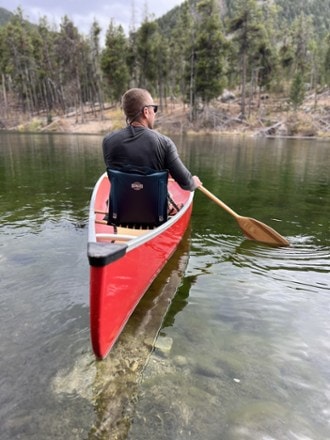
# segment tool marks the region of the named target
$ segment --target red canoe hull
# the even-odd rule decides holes
[[[119,257],[98,259],[94,260],[89,254],[90,266],[90,319],[91,339],[93,350],[97,358],[105,358],[113,346],[131,315],[142,297],[150,285],[169,259],[179,244],[188,226],[191,215],[193,194],[182,190],[172,181],[169,188],[173,198],[179,203],[184,203],[184,208],[170,220],[150,233],[146,231],[145,234],[139,235],[123,245],[124,249],[120,248]],[[109,181],[104,174],[93,192],[90,213],[89,236],[89,245],[94,241],[98,247],[104,244],[106,234],[111,226],[95,223],[95,220],[103,218],[99,214],[95,215],[95,211],[104,209],[109,192]],[[111,245],[108,240],[106,247],[110,248],[116,245]],[[95,238],[93,230],[95,228]]]

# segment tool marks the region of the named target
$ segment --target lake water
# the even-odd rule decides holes
[[[330,198],[329,182],[330,148],[328,142],[312,140],[250,139],[216,136],[174,137],[184,161],[194,173],[199,175],[205,186],[238,213],[261,220],[290,240],[291,247],[273,248],[245,240],[233,218],[200,192],[196,192],[191,226],[178,250],[146,294],[108,358],[100,363],[92,355],[89,338],[87,223],[89,200],[93,186],[104,169],[101,153],[101,136],[0,133],[0,332],[0,436],[1,440],[26,439],[79,439],[144,440],[148,439],[239,440],[328,440],[330,436]]]

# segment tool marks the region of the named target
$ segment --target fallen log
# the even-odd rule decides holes
[[[276,130],[283,124],[283,121],[279,121],[281,122],[278,122],[269,127],[264,128],[260,130],[257,134],[257,136],[271,136],[276,134]]]

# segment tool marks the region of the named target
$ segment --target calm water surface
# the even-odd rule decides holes
[[[291,241],[289,248],[272,248],[244,240],[234,219],[200,192],[196,193],[191,227],[178,250],[145,296],[107,360],[97,363],[92,356],[89,339],[88,268],[86,253],[88,204],[93,186],[104,168],[100,150],[101,136],[63,135],[29,135],[0,133],[0,332],[0,438],[4,440],[21,439],[123,439],[287,440],[326,440],[330,438],[330,199],[329,182],[330,148],[326,142],[301,140],[266,140],[226,138],[215,136],[176,138],[181,155],[192,171],[200,176],[205,186],[240,214],[256,218],[273,227]]]

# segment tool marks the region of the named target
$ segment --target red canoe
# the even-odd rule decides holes
[[[170,179],[168,185],[171,196],[177,205],[184,204],[181,210],[156,229],[135,229],[118,227],[116,233],[113,227],[106,224],[104,220],[104,215],[107,211],[107,204],[110,188],[110,183],[106,172],[99,179],[94,188],[90,205],[88,239],[88,257],[90,265],[90,323],[92,347],[97,358],[104,359],[108,354],[143,295],[174,252],[182,238],[188,226],[192,212],[193,192],[182,190],[177,183]]]

